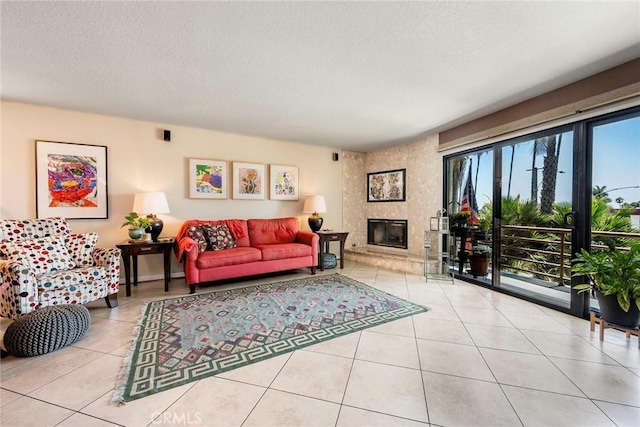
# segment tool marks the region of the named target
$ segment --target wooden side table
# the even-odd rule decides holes
[[[125,241],[116,245],[122,252],[122,257],[124,262],[124,266],[126,285],[126,297],[131,296],[131,258],[133,258],[133,281],[135,287],[138,283],[138,255],[158,254],[162,253],[164,258],[164,272],[165,292],[169,291],[170,271],[170,259],[171,251],[173,247],[175,238],[160,238],[158,242],[148,241],[135,242]]]
[[[346,239],[349,233],[341,231],[319,231],[315,233],[319,235],[319,242],[320,248],[319,253],[318,266],[320,270],[324,270],[323,259],[324,253],[329,251],[329,243],[333,241],[340,241],[340,268],[343,269],[344,267],[344,250]]]

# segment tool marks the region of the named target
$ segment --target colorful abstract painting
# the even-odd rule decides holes
[[[47,159],[49,202],[49,207],[97,207],[97,158],[88,156],[79,156],[60,154],[48,154]]]
[[[227,161],[191,159],[189,161],[189,192],[191,198],[227,199]]]
[[[107,177],[107,158],[106,153],[107,147],[79,144],[45,141],[36,141],[36,165],[37,185],[36,189],[37,213],[38,217],[58,216],[71,219],[76,218],[108,218]]]
[[[233,186],[233,199],[264,199],[265,195],[264,181],[265,169],[265,165],[261,164],[244,163],[234,162],[233,167],[233,173],[234,177]]]
[[[270,199],[275,200],[298,200],[299,176],[298,168],[294,166],[270,165]]]

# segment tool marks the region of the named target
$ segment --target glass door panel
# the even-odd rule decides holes
[[[640,240],[640,173],[639,169],[640,157],[640,112],[628,116],[602,122],[597,122],[590,126],[590,136],[592,143],[592,182],[591,219],[591,251],[606,250],[612,246],[621,251],[630,246],[632,242]],[[591,298],[591,308],[597,308],[597,299]]]
[[[517,140],[500,148],[501,166],[500,174],[501,190],[500,209],[496,214],[499,226],[499,240],[497,257],[500,273],[494,285],[534,300],[544,301],[551,305],[570,309],[571,292],[570,261],[572,257],[572,238],[573,130],[563,129]]]
[[[491,238],[493,187],[493,174],[494,162],[492,149],[486,149],[472,153],[454,157],[448,160],[447,166],[448,174],[448,211],[451,240],[451,268],[456,276],[488,285],[492,282],[491,258],[492,246]]]

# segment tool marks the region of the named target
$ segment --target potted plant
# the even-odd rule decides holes
[[[625,327],[634,328],[640,326],[640,243],[634,243],[628,251],[611,249],[607,251],[592,253],[583,250],[573,261],[572,270],[573,276],[583,276],[589,281],[572,287],[580,292],[590,291],[598,299],[602,319],[610,323]]]
[[[449,217],[450,227],[460,227],[460,228],[468,226],[468,221],[470,217],[470,211],[460,211],[450,214]]]
[[[469,258],[470,266],[470,271],[472,275],[477,276],[486,276],[487,274],[492,252],[490,246],[486,245],[477,245],[472,247],[472,252]]]
[[[127,226],[129,227],[129,237],[134,240],[140,240],[144,235],[146,231],[145,230],[152,225],[152,218],[143,217],[139,216],[136,212],[131,212],[129,215],[125,216],[126,221],[122,224],[121,228]]]

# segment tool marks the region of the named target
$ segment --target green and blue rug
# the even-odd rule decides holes
[[[339,274],[335,274],[279,282],[237,289],[179,297],[150,302],[144,308],[132,347],[125,361],[113,400],[122,403],[140,398],[301,348],[354,332],[426,311],[424,307],[419,306]]]

